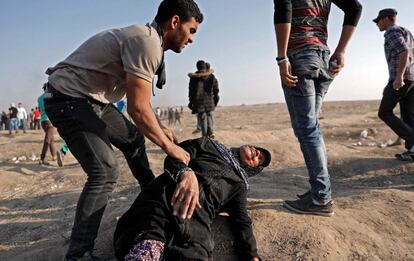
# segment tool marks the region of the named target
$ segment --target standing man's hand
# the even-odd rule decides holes
[[[168,138],[170,141],[176,144],[178,143],[178,139],[177,138],[171,129],[163,127],[162,128],[162,129],[164,133]]]
[[[183,219],[190,219],[192,216],[196,208],[201,208],[199,201],[199,192],[198,181],[194,172],[192,171],[187,171],[181,174],[181,180],[178,184],[172,198],[171,203],[173,207],[173,215],[177,216],[178,214]]]
[[[393,84],[393,88],[398,91],[400,88],[404,86],[404,73],[406,70],[409,57],[408,51],[405,51],[399,54],[399,62],[397,66],[397,70]]]
[[[344,66],[344,56],[345,56],[343,52],[335,52],[331,57],[329,63],[329,72],[332,77],[336,77],[342,69]]]
[[[393,84],[393,88],[398,91],[400,88],[404,86],[404,81],[403,77],[398,77],[394,80]]]
[[[291,88],[296,86],[297,82],[298,82],[298,78],[297,76],[293,76],[292,73],[291,65],[288,60],[284,60],[286,61],[282,61],[279,65],[279,68],[281,80],[283,84]]]

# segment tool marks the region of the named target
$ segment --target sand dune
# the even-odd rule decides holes
[[[362,102],[331,102],[324,105],[321,124],[327,146],[329,165],[336,207],[335,216],[331,218],[297,215],[282,208],[283,199],[294,198],[296,193],[305,192],[308,187],[307,176],[299,146],[293,134],[284,104],[220,107],[216,113],[216,137],[226,145],[235,146],[247,143],[266,147],[272,152],[274,160],[264,174],[252,179],[249,195],[249,210],[252,220],[260,254],[264,260],[414,260],[414,164],[396,161],[393,155],[404,150],[402,146],[381,148],[388,140],[396,138],[395,134],[376,117],[377,101]],[[13,157],[25,156],[29,158],[33,152],[39,155],[43,136],[42,132],[32,132],[26,135],[20,134],[10,137],[2,132],[0,141],[0,260],[61,260],[67,247],[78,197],[86,177],[74,158],[69,157],[65,168],[59,168],[55,165],[45,167],[29,160],[13,161]],[[139,187],[131,174],[121,153],[117,151],[121,172],[118,184],[107,207],[96,244],[96,250],[102,257],[113,258],[112,235],[118,217],[128,208],[139,192]],[[232,248],[232,236],[228,229],[226,217],[219,217],[214,225],[216,243],[214,252],[215,260],[236,260]],[[195,125],[195,117],[185,111],[182,124],[172,127],[181,140],[197,137],[191,133]],[[164,153],[153,144],[147,143],[151,166],[155,173],[161,173]],[[360,137],[362,131],[372,128],[365,139]]]

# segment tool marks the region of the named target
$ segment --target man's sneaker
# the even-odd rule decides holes
[[[64,165],[64,154],[59,151],[57,151],[57,162],[59,167],[63,167]]]
[[[306,192],[302,194],[297,194],[296,196],[298,197],[296,198],[303,199],[307,197],[310,196],[310,192],[311,193],[309,189],[307,192],[306,190]]]
[[[316,215],[325,216],[329,217],[334,215],[333,206],[333,201],[328,202],[326,205],[322,205],[322,206],[314,204],[311,197],[307,195],[307,197],[300,199],[292,201],[286,200],[283,204],[284,207],[294,212],[301,214],[309,214]]]

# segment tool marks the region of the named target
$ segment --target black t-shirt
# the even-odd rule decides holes
[[[10,118],[17,118],[17,115],[18,111],[16,107],[11,107],[9,108]]]

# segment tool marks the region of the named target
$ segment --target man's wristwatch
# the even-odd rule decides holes
[[[279,65],[285,62],[288,62],[289,61],[287,56],[284,56],[280,57],[276,57],[277,65]]]

